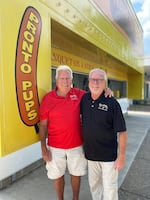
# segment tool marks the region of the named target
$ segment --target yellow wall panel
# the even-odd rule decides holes
[[[143,99],[144,97],[144,90],[143,85],[144,79],[143,75],[139,74],[134,74],[132,73],[128,75],[128,98],[133,99]],[[141,92],[142,90],[142,94]]]
[[[135,51],[131,47],[131,43],[127,41],[126,37],[114,26],[113,22],[109,20],[103,12],[103,11],[98,8],[92,0],[90,1],[85,0],[79,1],[70,0],[68,4],[68,0],[63,0],[60,2],[45,0],[41,1],[49,8],[52,9],[53,19],[64,25],[66,27],[79,35],[99,48],[103,49],[105,51],[117,59],[123,62],[132,67],[135,67],[138,71],[139,64],[136,58]],[[126,5],[128,3],[125,1]],[[136,17],[134,15],[135,19],[136,21]]]
[[[51,64],[50,53],[51,55],[50,40],[50,17],[48,12],[44,10],[41,5],[34,3],[34,1],[22,2],[13,0],[15,1],[5,1],[1,2],[0,11],[0,17],[1,31],[0,36],[1,46],[0,53],[2,58],[0,62],[0,70],[1,74],[0,89],[1,94],[0,100],[1,106],[0,123],[1,145],[0,156],[3,156],[17,150],[34,143],[38,141],[39,137],[37,133],[38,123],[39,119],[38,114],[39,102],[42,97],[51,87],[51,73],[50,68]],[[15,8],[18,10],[12,12]],[[34,107],[36,103],[38,107]],[[38,96],[35,98],[35,93]],[[40,19],[41,15],[43,19]]]
[[[77,56],[74,56],[74,55],[63,51],[59,49],[53,48],[52,49],[52,66],[67,65],[69,65],[74,71],[82,73],[86,73],[88,74],[91,69],[96,68],[100,68],[106,71],[108,78],[112,78],[116,80],[128,80],[128,76],[126,71],[122,69],[122,70],[117,69],[100,65],[100,64],[90,61],[89,61]]]

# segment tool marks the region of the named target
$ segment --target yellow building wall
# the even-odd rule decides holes
[[[35,104],[38,104],[44,94],[51,89],[51,69],[50,71],[51,61],[50,57],[51,53],[51,36],[50,17],[48,12],[43,5],[36,1],[20,1],[15,0],[11,1],[2,1],[0,7],[0,45],[0,83],[0,157],[39,141],[39,136],[35,128],[38,122],[38,114],[34,107]],[[29,4],[35,7],[30,12],[31,16],[29,15],[24,22],[23,19],[24,13]],[[20,54],[18,51],[18,59],[16,53],[17,45],[19,42],[19,35],[21,35],[21,27],[24,26],[25,28],[22,33],[22,37],[24,37],[20,44]],[[33,11],[37,12],[42,18],[40,27],[38,27],[40,21],[33,15]],[[37,52],[35,52],[35,45],[39,38],[39,44],[37,48]],[[18,66],[18,70],[16,73],[16,63],[17,59],[19,60]],[[38,39],[34,37],[38,32],[41,32]],[[37,91],[33,91],[30,82]],[[23,60],[20,56],[25,55]],[[38,97],[34,98],[37,92]],[[26,115],[29,119],[24,119]],[[18,91],[15,90],[18,85]],[[20,93],[19,97],[16,96]],[[18,81],[16,80],[18,75]],[[19,102],[19,98],[22,100]],[[35,116],[36,122],[34,119]]]
[[[122,63],[94,45],[90,43],[86,40],[80,37],[76,34],[69,30],[63,26],[52,20],[52,37],[51,35],[52,41],[52,64],[53,66],[57,66],[62,64],[66,64],[72,67],[72,69],[79,72],[83,72],[87,73],[93,68],[98,67],[102,68],[106,71],[109,78],[112,78],[118,80],[128,80],[128,66],[123,63]]]
[[[65,0],[61,1],[37,0],[28,0],[24,1],[16,0],[11,1],[10,0],[1,1],[0,10],[0,42],[1,46],[0,51],[0,156],[4,156],[36,142],[39,140],[38,129],[38,115],[39,104],[43,95],[51,89],[51,65],[57,66],[61,64],[70,64],[73,70],[79,72],[88,73],[91,68],[98,67],[102,68],[107,71],[108,77],[118,80],[124,80],[128,82],[128,91],[129,97],[142,97],[143,85],[143,71],[139,68],[136,60],[130,48],[122,34],[115,29],[112,23],[93,5],[92,1],[82,0],[84,1],[69,1]],[[138,81],[138,94],[135,90]],[[129,67],[133,69],[134,73],[130,73]],[[32,110],[37,118],[33,122],[34,116]],[[36,105],[34,111],[31,109]],[[33,98],[35,93],[36,100]],[[134,77],[137,82],[133,81]],[[26,119],[23,118],[25,114]],[[27,11],[29,11],[27,16]]]
[[[136,47],[139,51],[140,48],[140,55],[142,55],[143,47],[142,34],[142,29],[138,21],[130,2],[128,0],[124,1],[118,2],[117,6],[121,5],[120,10],[125,9],[124,4],[126,4],[126,8],[129,9],[124,11],[126,19],[130,18],[129,17],[128,12],[132,17],[132,21],[134,21],[133,25],[130,20],[130,26],[136,26],[136,30],[133,34],[136,41],[134,48],[132,48],[131,42],[115,27],[113,21],[110,21],[103,11],[96,7],[95,2],[98,0],[86,1],[88,0],[78,1],[74,1],[72,0],[68,2],[64,0],[65,1],[57,3],[46,0],[43,3],[49,8],[53,10],[53,19],[71,31],[75,33],[89,42],[95,46],[93,51],[94,57],[92,54],[93,61],[95,61],[95,57],[95,56],[101,58],[98,60],[96,59],[102,66],[107,66],[110,70],[110,77],[114,78],[118,80],[124,77],[120,76],[123,70],[127,76],[132,77],[132,69],[142,84],[139,86],[138,95],[132,88],[136,88],[136,82],[128,82],[128,90],[133,92],[130,92],[130,97],[134,99],[134,95],[139,99],[144,98],[143,91],[144,84],[143,83],[144,71],[143,67],[139,62],[139,60],[135,50]],[[92,53],[87,50],[85,55],[89,58]],[[103,55],[97,51],[97,48],[103,50]],[[111,4],[112,1],[108,0],[104,2]],[[117,73],[113,71],[117,69],[118,68],[119,72]],[[91,48],[88,44],[86,49]],[[80,40],[80,44],[83,45],[82,40]],[[77,50],[76,53],[81,52]],[[70,47],[72,43],[68,46]],[[128,26],[128,24],[125,25]]]
[[[50,9],[52,10],[52,18],[72,31],[88,41],[106,52],[126,64],[132,67],[137,70],[139,70],[138,66],[139,66],[134,50],[131,48],[131,44],[126,38],[114,25],[103,12],[103,11],[98,8],[94,2],[94,0],[89,1],[85,0],[79,1],[69,0],[71,1],[64,0],[59,2],[44,0],[40,2],[42,2]],[[134,20],[137,20],[136,16]],[[128,3],[128,1],[124,3]]]
[[[100,68],[106,71],[108,78],[113,78],[119,80],[123,80],[128,81],[128,76],[125,70],[119,71],[117,70],[119,69],[111,68],[110,68],[106,66],[101,65],[101,64],[90,61],[74,55],[61,50],[60,49],[52,48],[52,66],[54,66],[56,67],[60,65],[68,65],[76,72],[80,72],[88,74],[91,69],[96,68]]]
[[[128,75],[128,98],[131,99],[143,99],[144,95],[144,90],[143,86],[144,82],[144,78],[143,74],[136,74],[132,73]],[[142,90],[142,94],[141,92]]]

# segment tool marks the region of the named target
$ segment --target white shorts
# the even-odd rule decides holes
[[[68,170],[71,175],[78,176],[82,176],[86,174],[87,172],[87,160],[85,159],[83,150],[82,146],[79,146],[79,147],[68,149],[62,149],[51,147],[48,148],[50,149],[52,156],[52,161],[46,163],[47,175],[49,179],[55,179],[59,178],[65,174],[66,168],[68,168]]]

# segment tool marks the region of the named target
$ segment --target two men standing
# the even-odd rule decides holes
[[[80,177],[86,174],[87,159],[88,163],[89,184],[93,200],[117,200],[118,196],[117,191],[117,180],[118,170],[124,166],[125,160],[126,136],[127,135],[126,131],[125,122],[119,104],[113,97],[109,98],[105,97],[104,92],[106,85],[107,78],[105,72],[99,69],[92,70],[89,75],[89,86],[90,92],[85,94],[85,91],[77,88],[72,88],[72,70],[67,66],[59,66],[56,70],[56,88],[52,91],[45,95],[41,103],[40,110],[40,135],[42,154],[43,159],[46,161],[46,165],[48,177],[53,180],[58,200],[64,200],[64,188],[65,184],[64,175],[67,167],[70,173],[73,196],[73,200],[79,200],[80,181]],[[80,111],[80,105],[81,107],[83,134],[81,133]],[[119,131],[119,152],[117,155],[117,134]],[[48,145],[46,142],[47,133],[48,135]],[[107,94],[111,94],[110,90]]]

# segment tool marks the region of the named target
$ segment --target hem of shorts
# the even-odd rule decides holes
[[[77,173],[69,173],[70,175],[77,176],[85,176],[87,173],[87,171],[83,171],[85,172],[79,174]]]

